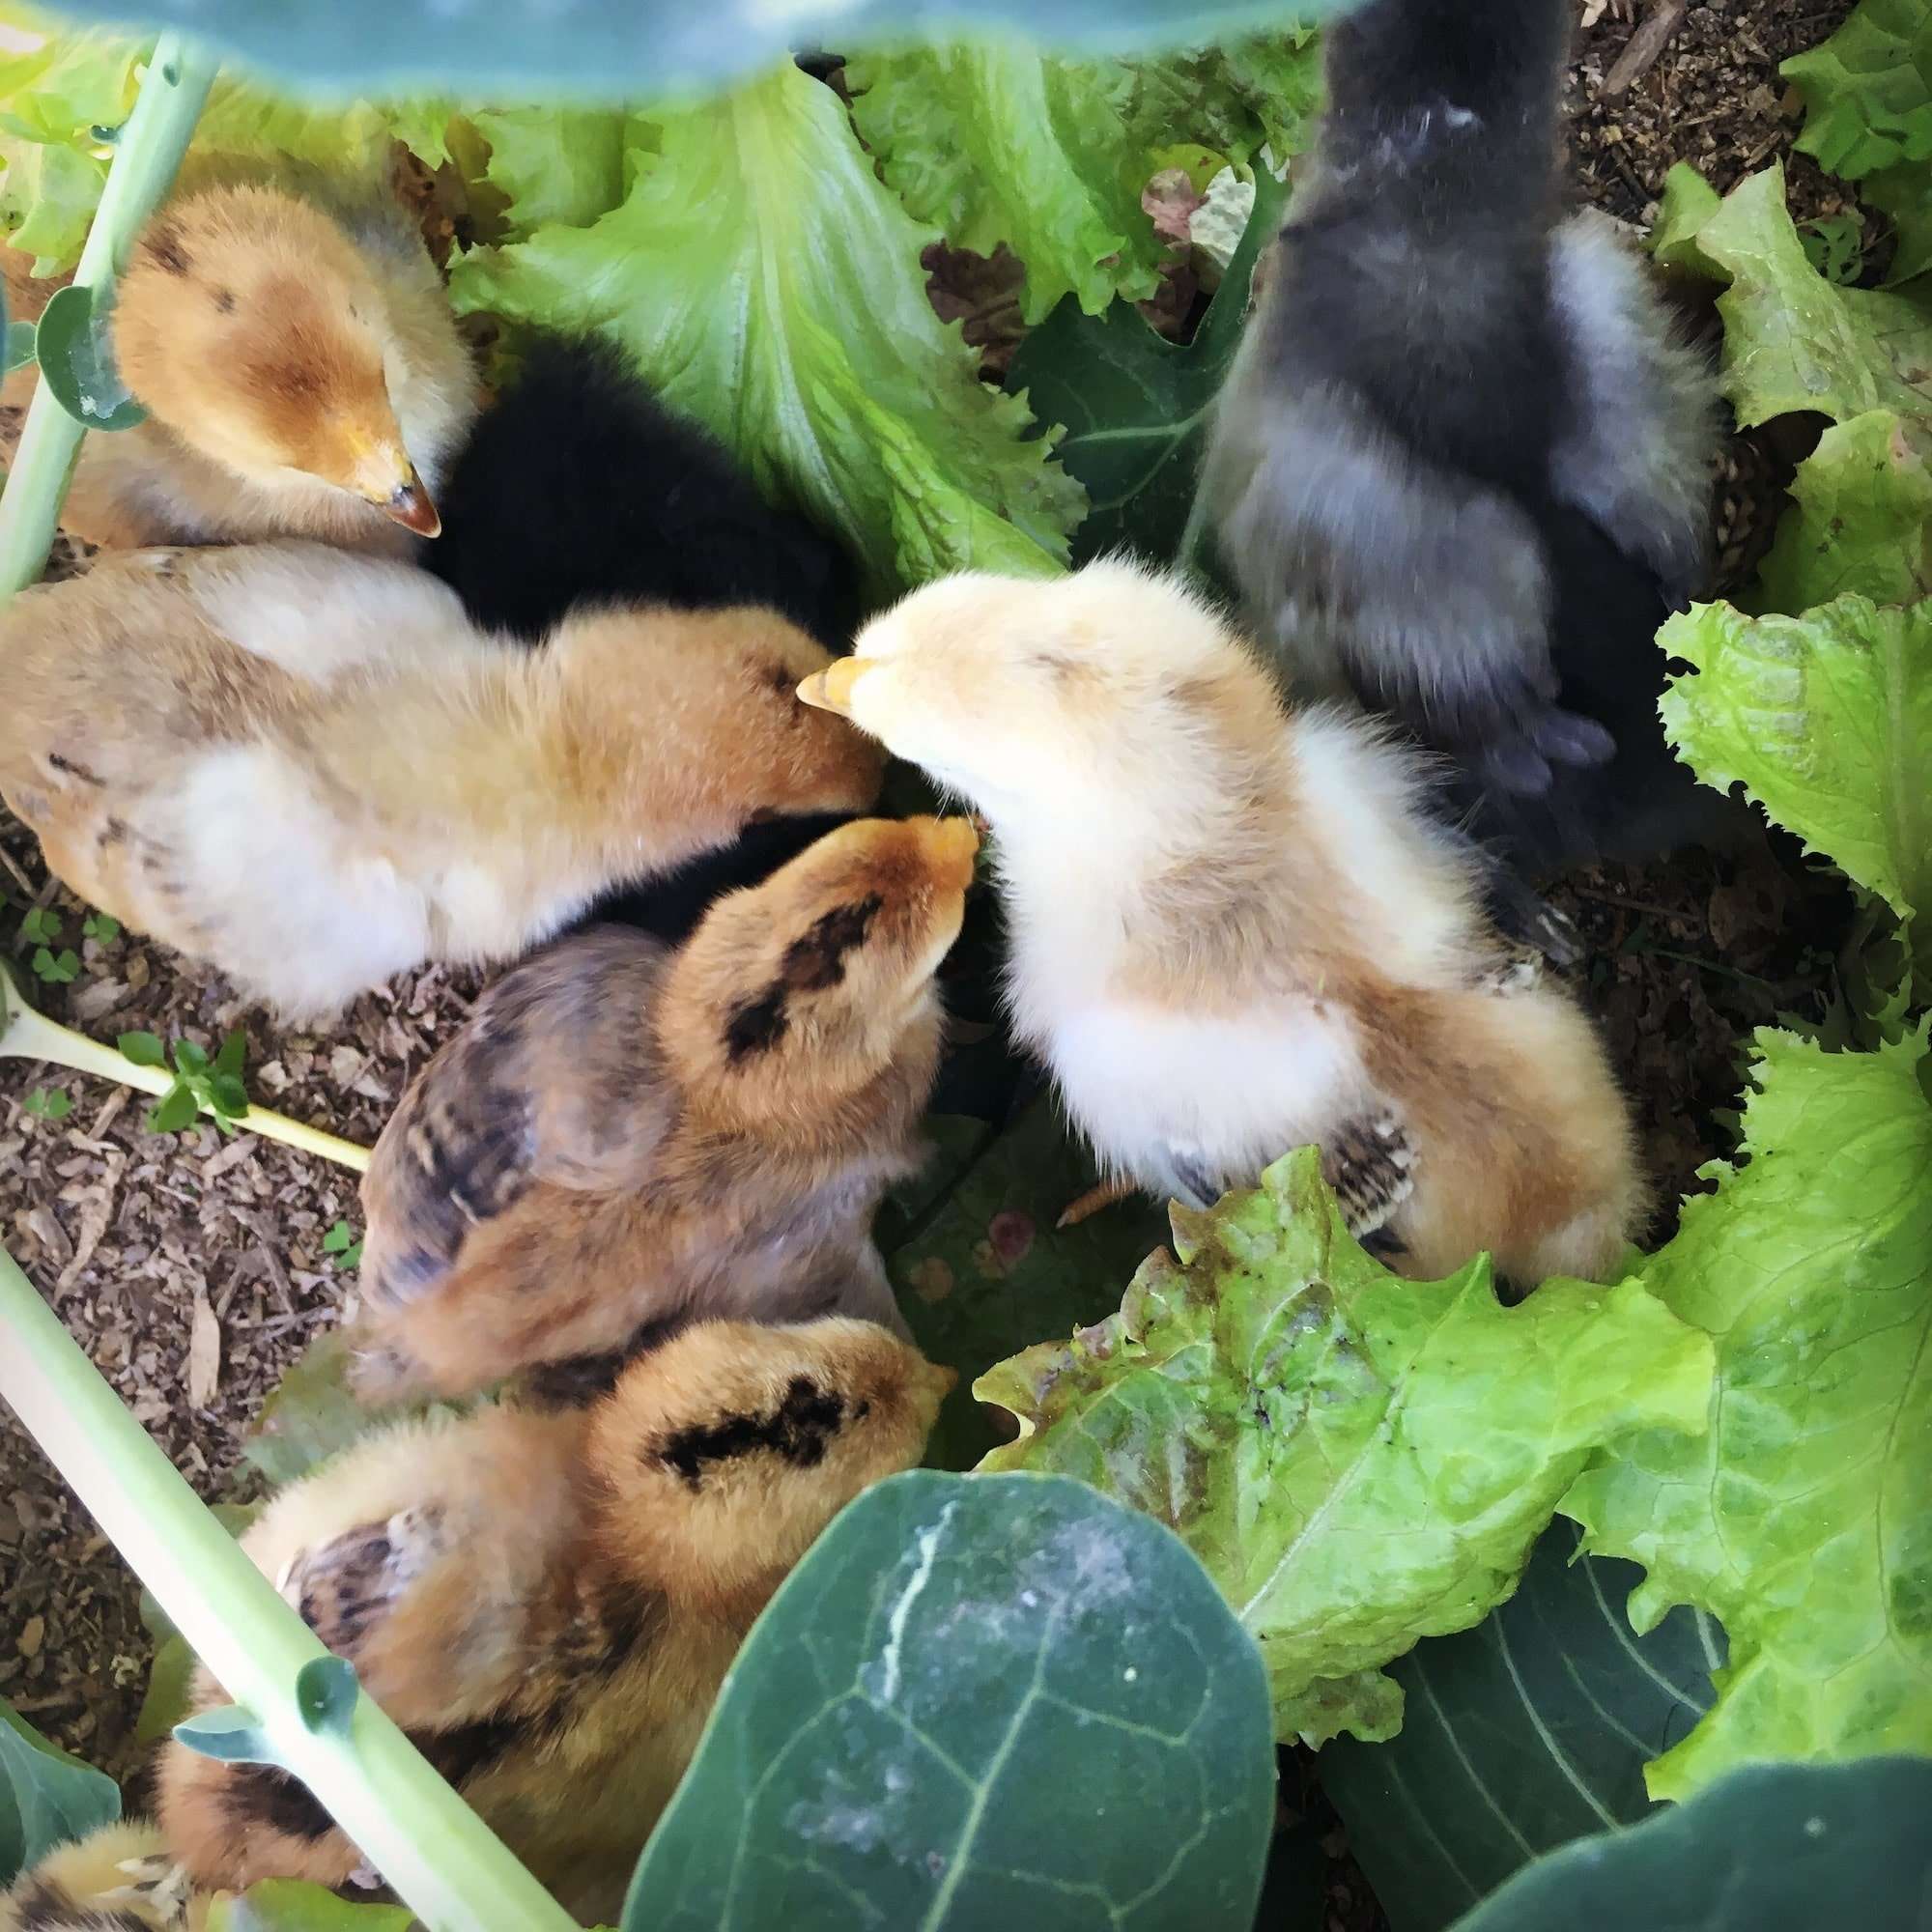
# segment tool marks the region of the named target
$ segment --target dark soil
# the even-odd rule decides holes
[[[321,1244],[337,1219],[357,1222],[353,1174],[248,1135],[224,1140],[210,1126],[175,1141],[143,1132],[144,1097],[11,1062],[0,1069],[0,1236],[195,1488],[212,1500],[236,1494],[238,1447],[265,1397],[304,1346],[342,1314],[354,1288]],[[1579,873],[1552,895],[1590,941],[1586,989],[1637,1106],[1662,1200],[1696,1186],[1697,1168],[1731,1150],[1742,1044],[1752,1028],[1796,1013],[1811,1019],[1846,908],[1836,889],[1770,845],[1740,862],[1706,858]],[[130,934],[103,945],[80,936],[84,908],[47,881],[35,839],[0,810],[0,941],[19,970],[18,921],[31,907],[52,906],[84,964],[72,985],[35,989],[47,1012],[105,1038],[134,1027],[213,1046],[237,1022],[249,1031],[248,1087],[262,1103],[365,1143],[373,1140],[410,1077],[463,1018],[475,986],[431,971],[364,1000],[327,1037],[271,1034],[260,1016],[229,1012],[220,981]],[[1798,123],[1776,63],[1832,32],[1852,5],[1756,0],[1690,7],[1655,64],[1612,99],[1605,83],[1639,23],[1633,0],[1587,0],[1574,80],[1576,175],[1587,198],[1634,224],[1649,218],[1671,162],[1691,159],[1721,188],[1774,158],[1786,158],[1802,214],[1833,213],[1841,191],[1788,149]],[[0,1420],[0,1693],[44,1733],[120,1777],[137,1768],[133,1732],[153,1646],[139,1620],[133,1579],[12,1418]],[[1312,1787],[1291,1777],[1288,1819],[1328,1842],[1327,1927],[1364,1932],[1380,1918]],[[1751,444],[1736,451],[1743,517],[1761,533],[1730,560],[1745,575],[1777,513],[1778,464]],[[999,279],[957,288],[954,314],[997,309],[1010,294]],[[55,1124],[27,1113],[24,1100],[43,1088],[71,1094],[73,1111]],[[201,1309],[200,1361],[189,1359]],[[207,1400],[190,1401],[191,1372]]]

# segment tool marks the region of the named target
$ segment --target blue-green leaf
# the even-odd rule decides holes
[[[629,1932],[962,1932],[979,1927],[1052,1927],[1054,1932],[1242,1932],[1251,1923],[1273,1809],[1274,1762],[1261,1658],[1185,1548],[1165,1528],[1068,1479],[914,1472],[875,1487],[839,1516],[766,1609],[733,1667],[692,1767],[639,1863],[623,1921]]]
[[[78,285],[69,285],[50,297],[36,330],[36,350],[43,381],[63,411],[88,429],[113,431],[128,429],[145,420],[147,412],[130,395],[116,367],[102,319],[95,315],[92,292]]]
[[[0,1700],[0,1888],[4,1888],[54,1847],[120,1818],[121,1796],[113,1781],[43,1739],[4,1702]]]

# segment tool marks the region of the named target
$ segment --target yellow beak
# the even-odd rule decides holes
[[[797,696],[807,705],[846,716],[851,714],[853,689],[861,675],[871,668],[871,661],[847,655],[836,661],[824,670],[814,673],[803,681],[797,689]]]

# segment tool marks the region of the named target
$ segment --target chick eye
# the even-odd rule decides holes
[[[852,1411],[854,1419],[862,1419],[870,1413],[871,1406],[868,1400],[861,1400]]]

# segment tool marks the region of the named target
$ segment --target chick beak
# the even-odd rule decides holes
[[[441,528],[440,513],[412,470],[407,481],[395,490],[382,505],[385,515],[414,533],[426,538],[438,537]]]
[[[797,687],[797,696],[806,705],[850,717],[853,689],[859,679],[871,666],[871,661],[852,656],[847,656],[837,660],[826,668],[808,677]]]

